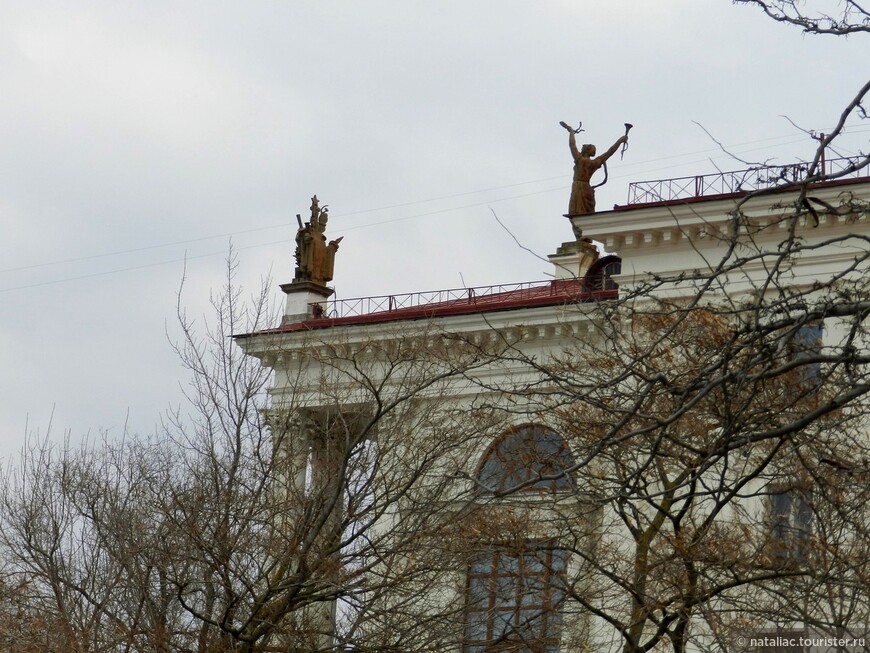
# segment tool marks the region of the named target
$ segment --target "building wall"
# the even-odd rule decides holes
[[[379,415],[368,427],[344,425],[345,447],[359,447],[359,432],[378,448],[379,464],[390,471],[388,480],[373,481],[371,493],[385,492],[404,472],[415,477],[399,500],[387,502],[370,526],[383,546],[396,546],[395,555],[371,566],[373,573],[420,575],[396,581],[405,594],[375,593],[370,604],[385,614],[373,621],[383,627],[390,612],[407,620],[416,617],[421,643],[432,630],[442,629],[425,646],[459,647],[465,615],[466,572],[476,550],[517,540],[556,541],[573,551],[566,576],[578,596],[566,603],[562,651],[592,645],[609,650],[621,648],[622,640],[607,621],[582,608],[583,601],[605,605],[612,615],[626,619],[632,606],[605,570],[637,563],[637,542],[626,535],[626,523],[611,495],[614,478],[604,479],[620,461],[615,454],[583,469],[588,485],[569,492],[520,492],[500,500],[476,483],[480,458],[495,439],[515,426],[534,423],[562,429],[583,416],[564,417],[573,408],[554,374],[611,355],[617,372],[627,350],[617,343],[639,337],[638,317],[665,300],[676,306],[731,306],[734,319],[761,303],[795,309],[860,281],[865,265],[849,272],[849,265],[867,252],[868,213],[836,210],[822,215],[817,225],[811,215],[791,220],[790,194],[755,197],[741,206],[741,219],[734,217],[734,199],[604,212],[573,218],[575,231],[604,244],[607,251],[622,257],[622,273],[615,277],[623,303],[594,302],[450,316],[258,334],[239,340],[246,351],[276,372],[271,394],[275,414],[333,414]],[[772,465],[742,486],[740,501],[729,501],[715,522],[727,546],[760,547],[769,534],[769,505],[782,468]],[[288,435],[304,440],[296,464],[301,496],[314,478],[343,474],[342,469],[314,469],[332,459],[316,449],[325,445],[295,424]],[[719,459],[698,473],[696,483],[736,477],[763,454],[763,447],[746,447],[746,461]],[[862,183],[816,190],[815,195],[833,207],[855,198],[870,200],[870,184]],[[831,316],[823,320],[825,346],[841,345],[851,321]],[[569,278],[578,267],[579,254],[552,255],[556,278]],[[709,634],[694,640],[718,647],[716,624],[698,617],[699,628]],[[703,521],[705,512],[720,510],[714,499],[703,499],[692,508],[692,518]],[[797,255],[783,258],[775,252],[787,240],[799,245]],[[639,508],[641,522],[655,520],[656,500]],[[731,246],[741,264],[720,269],[719,264]],[[659,497],[668,490],[655,475],[647,492]],[[742,553],[720,554],[715,563],[726,569],[728,555],[740,560]],[[788,410],[813,410],[810,400]],[[746,622],[748,629],[764,622],[763,616]],[[736,242],[728,237],[735,228],[741,233]],[[630,380],[622,388],[630,398]],[[854,346],[867,348],[860,337]]]

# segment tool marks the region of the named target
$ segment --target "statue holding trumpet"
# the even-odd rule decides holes
[[[575,129],[564,122],[560,122],[561,126],[569,132],[569,145],[574,161],[574,172],[572,188],[569,202],[568,215],[575,215],[595,213],[595,188],[607,182],[607,171],[606,162],[622,145],[622,155],[627,148],[628,134],[633,125],[625,122],[625,134],[621,137],[604,153],[596,157],[596,147],[591,144],[585,144],[578,150],[576,142],[576,134],[580,132],[582,123]],[[604,179],[600,184],[591,185],[591,178],[600,167],[604,167],[605,175]]]

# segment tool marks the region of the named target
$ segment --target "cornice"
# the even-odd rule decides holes
[[[291,367],[309,359],[326,358],[334,348],[341,347],[345,354],[356,354],[401,341],[409,346],[434,347],[446,338],[461,336],[462,340],[481,348],[494,347],[506,343],[518,346],[533,346],[537,343],[551,345],[563,339],[595,336],[601,332],[600,325],[591,316],[594,305],[578,303],[565,305],[522,309],[509,312],[437,317],[424,320],[341,326],[313,331],[263,333],[237,340],[245,353],[260,359],[265,366],[273,368]]]
[[[792,203],[798,196],[795,191],[775,194],[762,194],[754,197],[718,199],[700,202],[675,203],[602,212],[571,218],[575,229],[581,230],[584,236],[604,243],[607,251],[618,251],[624,259],[631,250],[638,249],[701,246],[714,246],[729,237],[735,208],[741,202],[740,208],[755,237],[776,242],[790,227],[790,221],[786,219],[794,210]],[[830,230],[843,229],[859,223],[865,230],[868,223],[868,211],[837,214],[819,212],[819,225],[809,216],[799,216],[798,230],[813,230],[817,234]],[[870,201],[870,182],[864,182],[827,188],[811,189],[810,195],[836,206],[850,200]]]

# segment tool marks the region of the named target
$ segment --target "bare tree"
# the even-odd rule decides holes
[[[717,221],[695,213],[700,228],[691,234],[683,222],[692,209],[673,214],[673,227],[690,239],[702,237],[717,244],[695,249],[696,262],[681,273],[626,276],[618,298],[581,306],[564,322],[585,324],[560,354],[545,358],[518,343],[492,364],[533,371],[518,382],[515,374],[502,383],[480,378],[482,391],[512,397],[493,408],[543,424],[559,433],[574,456],[570,464],[554,455],[555,447],[528,448],[519,464],[536,473],[504,475],[512,481],[473,501],[499,524],[498,536],[482,532],[477,544],[550,540],[572,565],[549,569],[561,603],[547,606],[561,615],[561,651],[590,647],[639,653],[666,646],[675,651],[756,648],[752,641],[777,632],[850,640],[832,646],[857,651],[870,629],[868,475],[870,471],[870,441],[867,436],[870,387],[867,319],[870,314],[870,200],[866,192],[825,192],[826,184],[867,173],[870,157],[863,151],[837,170],[823,167],[825,148],[833,147],[851,118],[867,119],[864,104],[870,85],[867,81],[846,105],[800,176],[737,199]],[[817,34],[857,35],[870,29],[867,11],[856,2],[840,2],[840,14],[806,15],[803,3],[736,0],[760,6],[770,17]],[[522,623],[514,622],[513,631],[487,643],[534,651],[545,640],[523,641]],[[531,513],[510,500],[537,493],[540,508]],[[486,483],[479,469],[464,469],[479,491]]]
[[[604,309],[608,328],[542,365],[516,350],[514,362],[537,367],[542,378],[521,393],[528,412],[530,399],[539,420],[562,434],[578,462],[561,472],[571,477],[571,485],[555,495],[552,506],[518,531],[528,540],[546,533],[575,561],[564,583],[566,627],[563,642],[591,642],[636,653],[668,643],[675,651],[733,646],[737,636],[761,632],[772,625],[810,624],[823,633],[836,634],[864,628],[870,615],[870,599],[864,585],[868,563],[867,476],[870,445],[866,437],[868,380],[866,339],[849,337],[824,347],[803,338],[802,326],[816,321],[814,313],[788,316],[773,309],[760,324],[750,315],[762,307],[740,309],[718,303],[704,308],[662,301],[642,307],[636,298],[633,304],[612,303]],[[839,320],[851,312],[853,329],[863,331],[867,295],[864,280],[855,306],[840,305],[834,312]],[[525,483],[502,491],[511,496],[541,482],[533,476]]]
[[[271,374],[253,357],[243,354],[230,336],[259,332],[270,319],[266,290],[246,303],[232,283],[232,263],[225,289],[214,296],[215,328],[200,338],[193,322],[180,310],[181,338],[175,349],[190,372],[189,405],[172,413],[156,437],[94,442],[76,449],[41,442],[26,450],[22,462],[8,471],[2,497],[2,544],[10,588],[15,588],[19,609],[55,626],[47,632],[3,632],[10,650],[117,651],[210,651],[434,650],[457,645],[462,611],[443,583],[452,571],[463,566],[466,553],[450,543],[445,527],[453,513],[453,479],[442,470],[458,466],[461,452],[482,437],[465,415],[445,412],[441,402],[456,381],[487,359],[478,348],[456,347],[427,325],[389,341],[337,342],[306,338],[291,351],[281,344],[262,354],[299,356],[299,376],[271,406],[265,391]],[[248,349],[256,348],[257,335],[245,339]]]
[[[862,152],[840,171],[825,170],[819,163],[850,117],[867,118],[863,103],[870,88],[866,82],[843,110],[833,131],[824,137],[803,176],[742,197],[717,224],[704,224],[702,235],[718,244],[696,252],[697,264],[678,274],[651,274],[626,280],[617,299],[579,307],[575,318],[589,325],[560,355],[541,359],[518,345],[500,356],[500,365],[536,370],[521,386],[480,381],[485,390],[511,395],[517,413],[528,414],[562,434],[576,461],[492,492],[493,501],[522,495],[548,479],[571,478],[553,496],[549,510],[517,523],[512,537],[531,541],[545,533],[574,561],[562,579],[563,647],[588,646],[637,653],[667,645],[679,653],[691,648],[716,650],[752,647],[751,640],[784,628],[808,637],[865,638],[870,624],[868,476],[870,472],[870,441],[867,437],[870,383],[867,320],[870,310],[870,241],[865,224],[870,214],[869,197],[847,190],[826,200],[824,184],[868,170],[869,156]],[[799,3],[750,1],[775,19],[824,35],[868,32],[868,14],[857,2],[843,2],[841,15],[807,16]],[[539,470],[548,468],[539,450],[525,464]],[[685,210],[674,218],[674,227],[685,233]],[[822,278],[811,266],[826,259]]]
[[[697,254],[702,264],[677,275],[648,275],[624,284],[618,298],[576,307],[564,320],[586,328],[559,330],[559,351],[530,348],[523,325],[451,332],[427,319],[379,331],[290,333],[275,328],[266,288],[250,301],[233,284],[232,262],[224,290],[213,297],[215,320],[202,329],[180,309],[177,352],[190,377],[186,406],[171,413],[155,437],[92,442],[79,448],[36,442],[6,474],[0,500],[2,563],[0,641],[9,651],[456,651],[544,651],[600,648],[639,653],[666,646],[674,650],[732,648],[740,635],[798,626],[821,633],[863,635],[870,620],[870,554],[867,318],[870,313],[870,243],[867,198],[853,194],[825,195],[820,185],[867,168],[867,153],[836,173],[821,169],[822,156],[854,114],[863,117],[868,83],[848,103],[799,182],[746,196],[704,234],[718,246]],[[758,5],[773,18],[821,35],[867,32],[867,12],[854,2],[843,2],[841,14],[806,16],[797,3],[737,0]],[[826,277],[794,282],[802,264],[833,252]]]
[[[793,0],[734,0],[735,4],[744,4],[758,6],[768,16],[777,21],[797,26],[807,33],[842,36],[863,32],[870,32],[870,12],[854,0],[840,0],[836,2],[810,2],[810,9],[804,9],[804,3]],[[818,10],[811,9],[813,4],[820,5]]]

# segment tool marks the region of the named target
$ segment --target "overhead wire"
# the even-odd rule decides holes
[[[288,222],[236,230],[229,232],[144,246],[1,269],[0,273],[9,273],[128,254],[237,236],[245,234],[287,228],[292,225]],[[354,225],[344,226],[343,232],[390,224],[444,213],[473,208],[554,192],[563,191],[567,186],[563,183],[556,187],[477,202],[427,211]],[[419,200],[341,213],[332,216],[347,217],[413,206],[500,190],[566,179],[566,174],[450,194]],[[226,255],[226,250],[131,266],[4,288],[0,288],[0,293],[45,286],[69,281],[85,279],[220,255]],[[719,153],[722,158],[728,155],[717,147],[685,153],[669,155],[643,161],[624,163],[622,169],[648,165],[702,154]],[[788,139],[778,145],[787,145],[802,142],[807,134],[800,134],[799,138],[793,133],[729,145],[735,151],[739,148]],[[690,165],[704,161],[700,159],[656,167],[655,171]],[[274,245],[285,241],[281,240],[233,248],[243,250]],[[870,131],[869,127],[849,130],[852,134]],[[624,172],[611,178],[624,178],[628,174]],[[759,148],[755,147],[741,152],[752,151]]]
[[[286,227],[287,223],[283,223],[236,230],[230,232],[113,251],[7,268],[0,269],[0,273],[19,271],[41,267],[71,263],[187,244]],[[346,217],[428,203],[527,185],[552,181],[566,177],[561,175],[461,192],[424,199],[341,213],[332,216]],[[723,157],[728,156],[717,147],[708,149],[659,157],[638,162],[628,162],[622,165],[622,169],[643,166],[664,161],[713,152],[718,152]],[[794,133],[728,145],[733,149],[786,138],[791,139],[779,144],[786,145],[801,142],[806,137],[803,133],[799,139],[794,138]],[[405,218],[356,225],[344,230],[351,230],[388,223]],[[564,186],[558,188],[544,191],[534,191],[527,194],[514,196],[505,199],[514,199],[560,190]],[[668,166],[658,166],[658,170],[699,163],[704,160],[692,160]],[[407,216],[407,219],[432,215],[443,211],[439,210]],[[442,209],[448,211],[480,206],[480,203]],[[870,128],[853,130],[852,133],[861,133],[870,129]],[[624,178],[626,174],[617,174],[612,178]]]
[[[226,256],[226,249],[209,253],[194,255],[187,255],[183,257],[86,274],[5,288],[0,288],[0,293],[26,289],[124,272],[199,259],[217,256]],[[353,231],[359,229],[404,221],[436,214],[473,208],[535,195],[564,189],[564,185],[558,188],[539,191],[489,200],[482,202],[457,206],[404,216],[343,228],[342,232]],[[233,251],[240,251],[279,244],[287,241],[284,239],[244,246],[233,245]],[[289,224],[284,224],[280,227],[287,228]],[[204,238],[196,240],[208,240]]]

